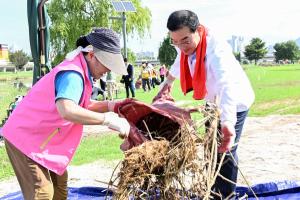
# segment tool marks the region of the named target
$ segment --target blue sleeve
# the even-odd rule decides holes
[[[56,75],[55,82],[55,96],[56,94],[55,102],[59,99],[68,99],[72,100],[77,104],[79,104],[83,91],[83,78],[81,74],[75,71],[62,71]]]

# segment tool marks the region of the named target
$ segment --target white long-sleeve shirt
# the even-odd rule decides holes
[[[228,121],[235,125],[236,121],[236,113],[248,110],[254,101],[255,96],[251,85],[246,74],[234,56],[230,47],[224,39],[224,41],[218,40],[212,35],[211,31],[208,31],[206,39],[207,39],[207,45],[205,62],[206,72],[206,85],[207,93],[205,97],[205,101],[214,102],[216,97],[219,99],[219,104],[221,112],[221,123]],[[178,53],[174,62],[169,71],[173,77],[180,78],[180,57],[181,53],[179,49],[176,49]],[[188,62],[190,71],[193,76],[195,70],[196,58],[196,52],[188,57]]]

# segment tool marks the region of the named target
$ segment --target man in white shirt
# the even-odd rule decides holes
[[[220,41],[212,35],[212,32],[202,25],[200,25],[197,15],[189,10],[180,10],[174,12],[169,16],[167,24],[171,40],[178,53],[177,57],[170,69],[168,77],[162,85],[161,88],[166,84],[172,85],[175,78],[180,78],[181,88],[184,94],[193,90],[194,92],[193,99],[198,100],[204,99],[208,102],[214,102],[216,98],[219,99],[219,105],[221,112],[220,120],[222,139],[220,146],[218,148],[219,156],[226,151],[226,156],[220,171],[221,175],[235,183],[236,183],[238,170],[235,162],[229,152],[230,151],[237,162],[238,158],[236,152],[245,119],[249,109],[254,100],[254,93],[250,83],[244,71],[233,55],[230,46],[224,41]],[[213,199],[224,198],[235,194],[236,185],[218,177],[213,188],[215,192],[221,193],[222,197],[216,197]]]

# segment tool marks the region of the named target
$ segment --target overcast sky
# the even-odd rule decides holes
[[[136,52],[143,51],[152,51],[156,54],[160,43],[167,34],[166,22],[170,13],[179,9],[188,9],[196,12],[199,17],[200,23],[205,25],[223,35],[229,39],[231,35],[244,36],[246,44],[252,37],[259,37],[269,45],[277,42],[281,42],[289,40],[294,40],[300,37],[300,28],[299,24],[300,16],[300,0],[205,0],[185,0],[181,1],[175,0],[142,0],[142,4],[150,9],[152,13],[152,22],[150,36],[144,39],[140,39],[129,37],[127,46]],[[0,43],[4,43],[17,49],[23,49],[30,53],[28,34],[27,11],[26,7],[27,5],[27,0],[0,0],[0,26]]]

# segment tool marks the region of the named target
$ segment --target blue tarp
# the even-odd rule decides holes
[[[107,190],[106,188],[94,187],[86,187],[74,188],[70,187],[68,191],[68,200],[83,200],[81,199],[88,200],[105,200],[105,198],[107,194]],[[0,198],[0,200],[23,200],[23,196],[22,196],[21,192],[15,192]],[[108,197],[110,197],[112,196],[112,192],[109,191],[108,193]],[[107,198],[107,200],[111,199],[113,198]]]
[[[267,183],[257,184],[251,187],[252,189],[259,198],[261,200],[272,200],[277,199],[275,200],[288,199],[300,199],[300,181],[282,181],[278,182],[271,182]],[[248,199],[250,200],[255,199],[253,194],[249,188],[247,187],[238,187],[236,191],[241,195],[238,196],[242,196],[247,193],[250,198]]]
[[[272,200],[277,199],[275,200],[288,199],[300,199],[300,181],[282,181],[280,182],[273,182],[258,184],[251,187],[260,200]],[[105,196],[108,194],[106,188],[94,187],[82,187],[80,188],[69,188],[68,200],[75,200],[79,199],[92,200],[105,200]],[[240,198],[241,197],[248,193],[249,200],[253,200],[255,199],[250,189],[246,187],[241,186],[236,188],[238,193]],[[14,193],[10,194],[0,198],[0,200],[23,200],[22,195],[19,191]],[[111,199],[112,194],[109,190],[107,199]]]

